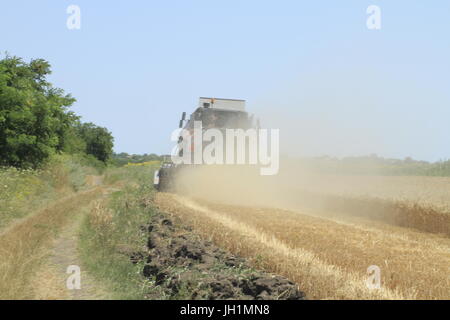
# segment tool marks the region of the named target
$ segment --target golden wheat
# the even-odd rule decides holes
[[[164,194],[159,194],[155,200],[162,210],[169,212],[191,224],[199,231],[220,245],[237,254],[248,257],[257,266],[288,277],[298,283],[299,287],[307,293],[310,298],[323,299],[450,299],[450,281],[448,275],[448,269],[450,265],[450,238],[440,235],[423,233],[378,222],[338,221],[305,215],[290,211],[282,210],[242,207],[212,204],[197,200],[193,201],[179,196]],[[367,268],[372,265],[378,265],[381,270],[382,284],[381,289],[370,289],[365,285]]]

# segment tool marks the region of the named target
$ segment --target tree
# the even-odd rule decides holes
[[[86,142],[80,134],[80,128],[81,124],[77,118],[74,125],[69,127],[63,134],[59,148],[62,151],[69,154],[85,154],[87,146]]]
[[[62,89],[55,88],[45,79],[51,72],[49,63],[42,59],[33,60],[29,63],[25,63],[21,58],[6,55],[0,62],[0,165],[4,165],[20,167],[37,167],[53,153],[63,150],[65,133],[73,124],[77,117],[67,109],[76,101],[70,95],[66,95]]]
[[[100,127],[92,123],[82,123],[84,124],[79,124],[78,129],[79,134],[86,144],[85,153],[92,155],[101,161],[106,162],[109,160],[113,152],[113,138],[110,132],[106,128]]]

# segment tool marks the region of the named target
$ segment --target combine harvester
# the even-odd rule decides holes
[[[245,109],[246,100],[210,98],[200,97],[197,109],[190,115],[189,119],[186,119],[186,112],[183,112],[182,117],[179,123],[179,128],[184,130],[184,132],[192,136],[194,135],[194,122],[201,122],[203,132],[209,129],[219,129],[225,137],[225,129],[241,129],[245,130],[259,127],[259,120],[254,124],[253,116],[249,115]],[[155,172],[154,181],[155,188],[159,191],[168,191],[173,190],[177,174],[186,168],[191,168],[200,164],[176,164],[171,161],[165,160],[160,169]],[[182,157],[185,150],[181,147],[184,137],[180,134],[178,141],[178,156]],[[187,151],[190,153],[190,158],[195,153],[195,146],[194,139],[191,139],[190,146]],[[203,142],[196,147],[204,148]],[[225,156],[225,149],[222,154]]]

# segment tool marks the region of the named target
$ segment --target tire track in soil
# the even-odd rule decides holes
[[[95,280],[83,266],[80,258],[78,245],[79,233],[82,222],[93,201],[77,210],[77,212],[61,231],[48,250],[47,255],[47,260],[37,273],[33,287],[35,299],[42,300],[105,300],[111,298],[103,286]],[[81,285],[79,289],[67,289],[67,279],[71,276],[67,272],[69,266],[80,266]],[[92,181],[92,186],[100,186],[102,183],[101,177],[93,176]],[[113,189],[106,189],[102,188],[102,196],[106,198]]]
[[[79,256],[78,247],[79,229],[84,216],[84,212],[80,212],[75,218],[60,234],[54,241],[48,252],[47,262],[36,275],[37,283],[34,283],[36,299],[43,300],[93,300],[108,299],[108,295],[101,285],[84,269]],[[70,290],[67,287],[67,279],[71,276],[67,272],[67,268],[72,265],[79,266],[81,273],[81,288]],[[84,207],[81,211],[87,210]]]

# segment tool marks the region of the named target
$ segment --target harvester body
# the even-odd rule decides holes
[[[226,129],[241,129],[245,130],[254,127],[253,120],[253,116],[249,116],[245,109],[245,100],[209,98],[201,97],[199,100],[199,104],[195,111],[187,119],[184,111],[178,127],[182,129],[190,136],[194,136],[195,123],[200,122],[203,132],[209,129],[218,129],[225,135]],[[175,182],[177,173],[188,167],[193,167],[197,165],[175,164],[169,161],[165,161],[159,170],[155,172],[154,181],[155,188],[160,191],[168,191],[173,189]],[[194,152],[194,140],[191,138],[191,144],[187,151],[193,154]],[[185,148],[179,148],[178,156],[183,156],[183,152],[186,152]],[[180,135],[178,142],[180,147],[184,138]],[[203,148],[203,142],[199,147]]]

